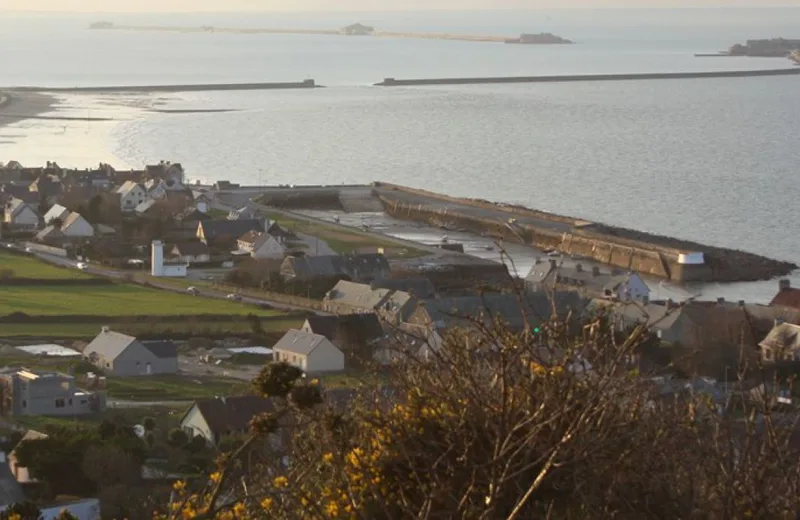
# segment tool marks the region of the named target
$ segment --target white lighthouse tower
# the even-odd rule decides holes
[[[151,245],[151,275],[155,277],[187,277],[188,264],[183,262],[167,261],[164,260],[163,244],[161,240],[154,240]]]
[[[164,277],[164,269],[163,243],[159,240],[154,240],[151,245],[151,275],[155,277]]]

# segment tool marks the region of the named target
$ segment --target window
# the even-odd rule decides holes
[[[71,406],[73,405],[73,401],[71,397],[68,401],[68,405]]]
[[[80,402],[81,405],[85,405],[89,402],[85,399],[81,399]]]
[[[28,401],[24,400],[22,402],[22,407],[25,408],[27,407],[27,402]]]
[[[58,408],[63,408],[65,407],[65,403],[63,399],[56,399],[55,402],[55,407]]]

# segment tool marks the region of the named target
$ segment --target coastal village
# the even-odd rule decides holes
[[[352,227],[302,214],[301,208],[337,211],[384,211],[399,219],[415,205],[423,216],[423,203],[379,185],[364,188],[242,187],[221,180],[212,185],[191,184],[181,164],[162,161],[139,170],[118,170],[107,163],[84,169],[64,168],[53,162],[34,167],[11,160],[0,167],[0,203],[3,209],[0,231],[0,391],[0,426],[15,443],[0,463],[4,507],[33,496],[54,512],[65,508],[78,518],[93,518],[138,494],[147,495],[212,466],[218,449],[247,430],[254,417],[273,408],[269,399],[252,395],[250,383],[266,365],[285,362],[321,384],[325,400],[345,407],[359,387],[383,388],[394,365],[409,357],[435,362],[439,346],[457,331],[469,337],[483,325],[500,323],[514,333],[536,334],[601,319],[620,335],[642,327],[648,338],[625,362],[625,370],[647,375],[654,399],[690,394],[707,396],[724,415],[736,401],[758,401],[768,384],[752,366],[782,373],[795,371],[800,354],[800,289],[776,278],[774,299],[767,305],[741,301],[658,300],[651,292],[647,279],[730,275],[721,266],[704,264],[714,250],[680,249],[672,261],[667,247],[618,262],[613,252],[605,259],[559,243],[531,250],[533,268],[523,277],[515,277],[503,263],[475,258],[445,236],[436,246],[397,239],[364,226]],[[48,438],[48,429],[76,424],[106,431],[122,424],[133,429],[146,448],[120,483],[129,493],[98,484],[101,478],[85,469],[85,486],[54,477],[46,482],[31,475],[23,464],[25,445]],[[525,213],[504,207],[508,218],[498,224],[496,248],[505,240],[526,239]],[[465,223],[449,213],[458,202],[423,218],[446,232]],[[793,407],[800,388],[775,381],[775,392],[786,406]],[[543,235],[565,235],[564,220]],[[591,353],[580,359],[583,371],[592,372]],[[585,236],[575,232],[569,243],[575,248]],[[590,233],[591,223],[569,224]],[[481,201],[481,211],[496,211]]]

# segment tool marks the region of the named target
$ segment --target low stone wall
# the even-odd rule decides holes
[[[776,260],[743,251],[699,244],[694,242],[601,224],[587,223],[565,217],[513,206],[498,205],[486,201],[462,199],[386,183],[374,183],[375,192],[388,214],[396,218],[423,222],[436,226],[452,227],[529,244],[542,249],[555,249],[565,253],[588,258],[610,265],[682,282],[724,282],[765,280],[788,274],[798,267],[793,263]],[[402,200],[403,193],[427,198],[433,202],[440,201],[508,213],[521,217],[534,217],[538,220],[571,224],[571,231],[564,233],[527,224],[518,223],[511,228],[497,219],[484,218],[449,207],[442,211]],[[705,265],[687,265],[678,263],[679,254],[687,252],[703,252],[705,259]],[[398,191],[398,197],[392,197],[392,191]]]
[[[494,210],[503,211],[516,216],[528,216],[557,222],[568,223],[574,225],[578,220],[574,218],[545,212],[524,207],[517,205],[506,204],[502,205],[485,200],[480,199],[460,198],[409,187],[383,182],[374,182],[373,187],[387,189],[422,196],[434,200],[450,202],[456,204],[467,205],[480,208]]]
[[[25,246],[33,251],[64,258],[70,258],[72,254],[69,250],[62,248],[47,245],[36,242],[26,242]]]

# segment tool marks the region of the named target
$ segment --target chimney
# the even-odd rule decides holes
[[[791,283],[789,279],[783,279],[779,280],[779,290],[781,291],[786,290],[791,288]]]
[[[600,274],[598,266],[593,266],[592,269],[592,273],[595,277],[599,275]]]
[[[666,309],[669,310],[673,309],[675,306],[675,304],[673,300],[672,299],[668,299],[666,302]]]
[[[109,327],[107,326],[102,326],[101,328],[101,332],[104,333],[108,333],[109,331]]]
[[[720,305],[724,305],[725,303],[725,298],[723,297],[718,297],[717,300],[717,304]]]
[[[746,307],[745,306],[745,300],[739,300],[738,302],[738,306],[742,308]]]
[[[534,261],[534,265],[539,265],[541,263],[541,259],[539,257],[535,257]]]
[[[783,324],[784,322],[785,321],[781,318],[775,318],[774,323],[774,324],[776,327]]]
[[[551,259],[550,262],[551,268],[553,269],[557,268],[557,261],[553,259]]]
[[[579,262],[577,265],[576,263],[576,271],[578,272],[582,272],[583,270],[582,266]]]

